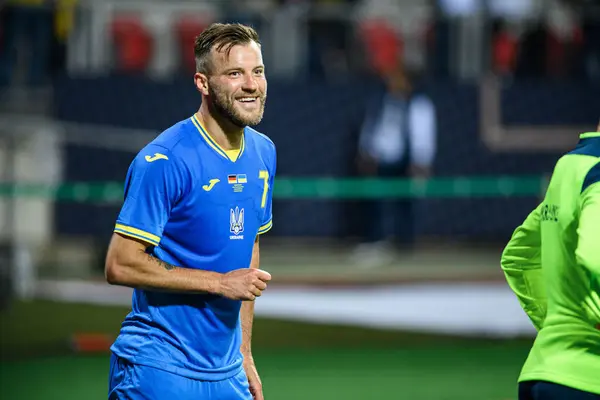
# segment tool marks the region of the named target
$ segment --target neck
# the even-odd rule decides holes
[[[196,115],[212,139],[224,149],[227,150],[239,149],[241,145],[244,129],[231,123],[224,118],[217,115],[209,109],[205,102],[203,102]]]

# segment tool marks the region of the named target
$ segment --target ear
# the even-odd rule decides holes
[[[209,93],[208,86],[209,84],[207,75],[197,72],[194,75],[194,82],[197,89],[200,93],[204,95],[208,95]]]

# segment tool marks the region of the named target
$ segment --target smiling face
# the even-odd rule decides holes
[[[207,94],[206,98],[210,103],[215,111],[235,125],[239,127],[258,125],[263,117],[267,91],[267,85],[261,51],[259,46],[255,41],[245,45],[234,45],[229,52],[213,50],[212,54],[211,73],[208,77]]]
[[[262,120],[266,99],[267,87],[261,50],[257,33],[252,28],[239,24],[214,24],[196,38],[195,49],[197,71],[194,77],[196,86],[203,96],[203,100],[214,115],[223,119],[238,127],[258,124]]]

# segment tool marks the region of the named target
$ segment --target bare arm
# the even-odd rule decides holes
[[[147,245],[142,241],[114,233],[109,246],[105,267],[105,275],[109,284],[145,289],[183,292],[192,293],[204,293],[221,294],[221,274],[215,272],[177,267],[160,260],[145,252]]]
[[[252,331],[254,315],[254,301],[247,301],[242,303],[240,314],[242,330],[242,342],[241,351],[245,358],[252,359],[251,347]],[[253,248],[250,266],[251,269],[259,269],[260,260],[259,241],[257,235]]]
[[[242,303],[240,314],[242,330],[242,344],[240,349],[244,359],[244,369],[246,373],[249,384],[249,388],[254,400],[264,400],[262,383],[256,368],[251,349],[252,330],[254,315],[254,301],[246,301]],[[257,236],[254,244],[250,266],[250,270],[258,271],[260,259],[259,252],[259,241]],[[266,288],[266,282],[263,289]]]

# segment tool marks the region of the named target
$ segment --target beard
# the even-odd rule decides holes
[[[258,106],[254,111],[248,112],[236,106],[236,100],[227,95],[225,92],[212,86],[209,86],[209,96],[212,100],[212,108],[220,115],[236,126],[241,127],[258,125],[261,121],[263,117],[266,99],[266,93],[259,94],[256,100],[258,102]]]

